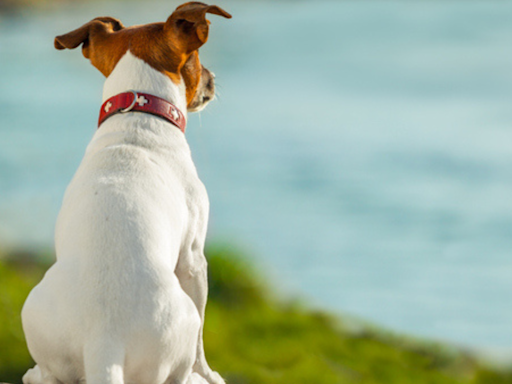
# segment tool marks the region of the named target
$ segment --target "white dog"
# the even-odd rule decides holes
[[[67,34],[55,38],[55,47],[72,49],[82,44],[83,55],[107,77],[104,87],[99,127],[87,149],[83,160],[66,192],[56,227],[56,262],[29,295],[22,312],[22,319],[29,350],[37,365],[22,377],[25,384],[71,384],[85,381],[89,384],[175,384],[224,383],[223,379],[207,365],[202,344],[202,328],[207,297],[207,279],[206,262],[203,251],[208,219],[208,200],[206,191],[197,174],[184,133],[187,111],[199,111],[214,97],[214,76],[199,63],[198,48],[207,41],[209,23],[206,12],[230,18],[229,14],[219,7],[193,2],[179,6],[166,22],[126,28],[118,20],[108,17],[98,18]]]

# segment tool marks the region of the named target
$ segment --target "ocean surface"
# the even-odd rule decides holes
[[[201,50],[202,62],[216,73],[219,97],[203,112],[190,118],[187,134],[199,172],[209,192],[211,207],[209,239],[234,244],[247,252],[272,283],[285,294],[302,298],[313,306],[360,317],[399,331],[499,353],[512,351],[512,2],[498,1],[363,1],[229,1],[217,3],[235,16],[230,21],[212,15],[210,42]],[[101,99],[103,76],[83,58],[80,51],[55,51],[53,37],[65,33],[100,15],[119,17],[126,26],[165,20],[178,3],[170,1],[127,2],[60,6],[43,12],[29,10],[13,15],[0,15],[0,243],[5,247],[51,247],[55,220],[64,192],[94,132]]]

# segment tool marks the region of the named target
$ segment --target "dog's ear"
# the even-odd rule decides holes
[[[84,57],[86,54],[86,49],[89,44],[89,41],[92,35],[96,33],[112,33],[124,29],[123,24],[117,19],[110,17],[98,17],[87,23],[75,30],[63,35],[57,36],[54,41],[55,48],[59,50],[66,49],[74,49],[83,43]]]
[[[200,2],[189,2],[178,7],[168,19],[165,26],[172,39],[174,44],[181,43],[180,47],[184,53],[189,53],[196,50],[204,44],[208,38],[209,26],[210,22],[206,18],[207,13],[218,15],[227,18],[231,18],[231,15],[219,7],[214,5],[211,6]]]

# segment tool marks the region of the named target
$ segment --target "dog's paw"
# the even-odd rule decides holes
[[[216,372],[212,371],[208,377],[206,378],[209,384],[226,384],[223,378]]]
[[[41,384],[42,382],[42,375],[40,369],[38,365],[37,364],[34,368],[30,369],[26,372],[22,378],[22,380],[23,384]]]
[[[208,384],[208,383],[203,377],[196,373],[192,373],[186,382],[186,384]]]

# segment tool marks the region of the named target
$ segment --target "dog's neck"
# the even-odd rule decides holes
[[[190,159],[190,149],[182,132],[170,123],[159,117],[141,113],[125,114],[119,113],[107,119],[96,132],[86,151],[88,156],[93,156],[106,147],[117,146],[122,143],[149,148],[156,152],[167,154],[185,150],[184,159]],[[153,95],[165,99],[180,109],[186,119],[186,92],[184,83],[177,85],[168,77],[153,68],[145,62],[128,51],[119,61],[114,69],[105,82],[103,92],[103,102],[115,95],[132,90]]]
[[[169,77],[156,70],[142,60],[136,57],[128,50],[125,55],[121,58],[114,69],[105,82],[103,92],[103,102],[111,97],[123,92],[132,90],[154,95],[164,99],[175,105],[183,114],[186,120],[187,114],[186,89],[183,82],[177,86]]]

